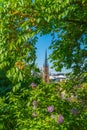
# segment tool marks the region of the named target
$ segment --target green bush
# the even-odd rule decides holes
[[[86,86],[87,84],[82,84],[79,88],[77,87],[72,88],[74,89],[69,90],[69,88],[67,82],[65,83],[61,83],[57,84],[51,83],[53,84],[48,84],[40,83],[39,85],[35,86],[35,84],[34,83],[27,87],[23,88],[18,87],[18,89],[14,89],[10,92],[9,92],[5,98],[0,98],[0,103],[1,101],[0,108],[0,126],[1,130],[47,130],[86,130],[87,128],[87,91]],[[35,87],[32,87],[33,84]]]

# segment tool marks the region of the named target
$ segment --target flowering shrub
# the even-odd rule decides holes
[[[67,83],[54,84],[47,84],[41,83],[34,89],[33,89],[30,87],[26,87],[18,90],[14,92],[14,91],[9,92],[6,98],[0,98],[0,103],[1,101],[0,108],[0,116],[1,114],[0,121],[1,121],[0,125],[0,129],[3,130],[10,130],[8,129],[17,130],[42,130],[67,130],[86,130],[87,128],[87,102],[86,98],[87,94],[86,84],[84,84],[76,90],[76,88],[73,88],[68,91]],[[78,96],[76,100],[70,101],[71,93],[73,96],[73,97],[77,94]],[[61,96],[61,92],[64,92],[65,97],[63,99]],[[62,90],[59,88],[62,87]]]

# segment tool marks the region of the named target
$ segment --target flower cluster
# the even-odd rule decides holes
[[[25,63],[20,61],[16,62],[14,66],[19,69],[21,70],[25,67]]]
[[[61,91],[61,98],[64,99],[65,99],[65,94],[66,94],[64,90],[62,93]]]
[[[33,105],[33,109],[37,109],[36,108],[38,104],[38,103],[35,99],[32,103]]]
[[[52,106],[50,106],[47,108],[48,112],[53,112],[54,111],[54,107]]]
[[[35,110],[38,104],[39,103],[35,100],[32,102],[33,108]],[[33,112],[32,115],[34,117],[38,116],[37,115],[36,112]]]
[[[58,123],[60,124],[64,122],[64,118],[63,115],[59,114],[58,119]]]
[[[77,115],[78,114],[78,110],[75,108],[74,108],[71,110],[72,114]]]
[[[47,107],[47,111],[50,113],[52,113],[52,116],[51,114],[51,119],[52,119],[56,120],[57,118],[57,122],[58,124],[62,124],[64,121],[64,116],[61,114],[60,113],[56,119],[56,115],[51,112],[55,111],[54,110],[54,107],[55,106],[51,105]],[[37,117],[37,114],[35,110],[36,110],[38,103],[35,99],[32,103],[34,112],[32,114],[33,117]],[[78,110],[76,108],[72,108],[74,109],[71,109],[71,113],[74,115],[77,115],[78,114]],[[62,99],[66,99],[66,92],[64,91],[61,92],[61,97]],[[32,90],[33,89],[35,89],[37,85],[35,83],[31,83]],[[71,96],[72,98],[74,97],[72,96]]]

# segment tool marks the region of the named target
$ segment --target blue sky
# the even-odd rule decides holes
[[[38,67],[42,69],[43,67],[43,65],[45,57],[45,51],[47,48],[47,54],[49,58],[49,54],[53,53],[51,52],[53,51],[49,50],[49,47],[51,43],[52,37],[51,39],[51,35],[47,35],[40,37],[39,35],[38,38],[39,36],[38,41],[36,45],[37,49],[37,58],[36,63]],[[48,59],[49,67],[50,67],[50,71],[51,73],[55,73],[55,70],[53,69],[51,69],[52,63],[51,64],[49,60]],[[71,70],[66,70],[65,68],[61,71],[65,73],[70,71]]]
[[[37,49],[37,58],[36,63],[41,69],[43,66],[45,55],[45,50],[47,50],[47,54],[49,58],[49,54],[51,54],[51,50],[48,49],[51,43],[51,36],[50,35],[46,35],[41,37],[39,35],[38,41],[36,45]],[[49,66],[51,66],[51,64],[48,60]]]

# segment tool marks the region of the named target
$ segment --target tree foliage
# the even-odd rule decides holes
[[[53,68],[54,66],[56,70],[60,70],[64,67],[68,68],[72,68],[75,74],[79,74],[77,73],[86,71],[87,65],[87,9],[86,11],[87,5],[87,1],[85,0],[78,0],[80,1],[72,0],[67,0],[63,1],[57,0],[52,1],[52,0],[43,1],[39,2],[38,0],[35,1],[35,6],[38,12],[37,17],[38,23],[40,23],[39,28],[37,24],[36,28],[40,30],[41,35],[48,34],[46,33],[51,33],[53,37],[53,39],[50,48],[53,49],[53,52],[50,57],[52,62],[53,62]]]
[[[53,63],[53,67],[58,71],[59,71],[64,67],[68,68],[66,69],[72,68],[72,70],[76,76],[77,75],[81,79],[83,76],[83,81],[86,79],[87,73],[85,73],[87,70],[87,9],[86,11],[87,5],[87,1],[85,0],[78,0],[80,1],[72,0],[68,0],[62,1],[58,0],[52,1],[51,0],[45,1],[41,1],[40,4],[38,0],[36,0],[35,3],[35,7],[39,8],[38,9],[38,18],[39,16],[38,22],[40,23],[39,27],[37,26],[36,28],[38,29],[39,28],[41,35],[48,34],[46,33],[51,33],[52,37],[52,42],[50,46],[50,49],[54,50],[50,56],[51,62]]]
[[[53,67],[57,70],[61,70],[63,67],[70,68],[77,74],[80,72],[82,72],[86,71],[87,61],[86,56],[87,58],[87,12],[86,10],[87,4],[86,0],[78,0],[80,1],[72,0],[67,0],[63,1],[57,0],[51,1],[53,0],[33,0],[35,1],[29,0],[30,1],[25,0],[17,1],[17,0],[14,2],[13,0],[5,1],[7,0],[2,0],[0,5],[1,17],[0,19],[1,23],[1,44],[2,50],[1,63],[4,59],[4,63],[2,66],[10,63],[8,62],[7,63],[5,58],[8,56],[8,61],[13,64],[19,60],[20,61],[24,59],[28,54],[29,51],[30,53],[29,61],[31,62],[35,59],[35,55],[33,55],[35,51],[35,44],[36,40],[35,38],[36,34],[40,33],[42,35],[48,34],[48,33],[52,35],[52,42],[50,46],[50,47],[53,51],[53,52],[50,57],[52,62],[53,62]],[[31,39],[33,38],[34,40]]]
[[[5,1],[7,0],[4,0],[0,1],[0,36],[1,34],[0,41],[0,68],[4,73],[5,71],[5,77],[2,78],[5,80],[8,78],[13,86],[14,86],[20,83],[25,83],[25,82],[29,84],[28,81],[32,82],[31,81],[32,77],[33,79],[32,72],[36,68],[35,64],[36,56],[36,48],[35,44],[37,40],[37,36],[33,34],[35,34],[35,30],[32,25],[32,18],[28,19],[27,16],[31,18],[31,14],[29,14],[29,10],[25,10],[27,5],[30,9],[31,7],[32,2],[30,0],[29,4],[25,4],[28,2],[26,1],[15,1],[11,0]],[[4,87],[6,86],[1,86]]]
[[[35,65],[36,55],[36,48],[35,44],[37,40],[37,34],[43,35],[47,34],[51,34],[53,39],[50,48],[54,50],[51,56],[50,56],[52,60],[54,67],[58,70],[64,66],[67,68],[73,68],[75,74],[79,73],[79,77],[77,74],[77,79],[82,79],[85,75],[85,80],[87,75],[86,70],[87,43],[87,12],[86,10],[87,4],[86,0],[53,0],[19,0],[21,1],[15,0],[0,0],[0,61],[0,130],[25,130],[44,129],[73,130],[77,129],[82,130],[87,130],[87,90],[86,88],[87,84],[80,84],[79,89],[78,86],[73,87],[73,82],[69,80],[69,81],[59,84],[40,84],[36,86],[30,86],[30,83],[34,81],[38,83],[41,80],[36,76],[32,74],[38,70]],[[73,78],[75,82],[77,81]]]

